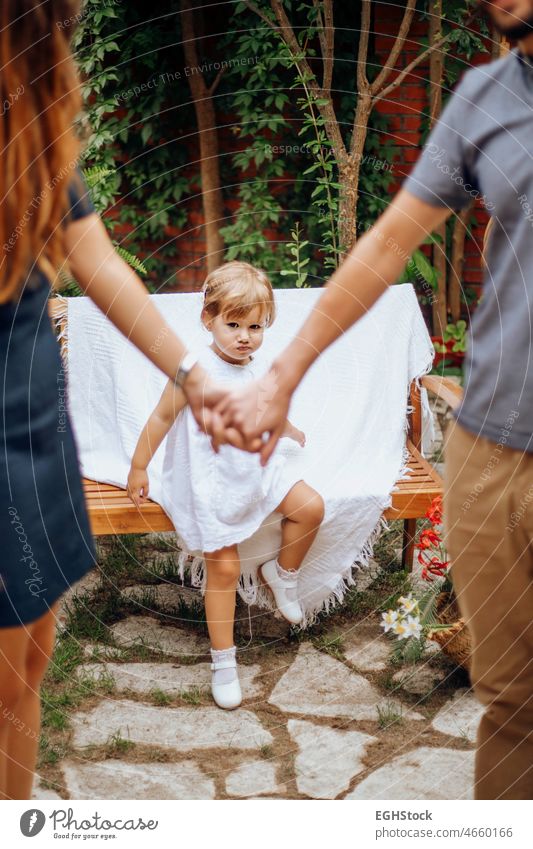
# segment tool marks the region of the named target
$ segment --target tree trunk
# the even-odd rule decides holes
[[[217,123],[213,95],[215,87],[207,88],[202,72],[198,71],[188,75],[189,84],[196,114],[199,138],[200,175],[203,211],[205,225],[207,270],[211,271],[222,262],[224,245],[220,231],[220,227],[224,219],[224,209],[220,179]],[[195,15],[189,0],[181,0],[183,48],[188,67],[196,70],[200,66],[196,40]]]
[[[442,241],[434,245],[432,253],[433,263],[437,273],[437,287],[432,309],[433,327],[434,335],[443,336],[447,321],[446,274],[447,269],[446,256],[446,222],[443,222],[435,231],[435,235],[439,236]],[[443,54],[441,49],[436,49],[430,56],[430,122],[432,127],[441,112],[442,101]],[[442,37],[441,19],[442,15],[442,0],[433,0],[429,9],[429,46]]]
[[[451,259],[451,270],[449,284],[449,305],[452,321],[457,322],[461,316],[461,298],[462,280],[464,264],[464,252],[466,233],[466,225],[471,212],[471,205],[462,210],[455,218],[452,240]]]
[[[368,129],[368,124],[372,106],[372,101],[369,91],[358,92],[353,136],[349,154],[344,150],[336,153],[339,175],[339,226],[338,230],[341,249],[347,253],[355,244],[357,237],[357,211],[359,178]]]
[[[338,165],[340,190],[339,191],[339,208],[338,227],[339,247],[342,252],[341,257],[349,251],[355,242],[357,221],[356,211],[357,197],[357,182],[359,176],[355,174],[358,169],[351,156],[344,156]]]

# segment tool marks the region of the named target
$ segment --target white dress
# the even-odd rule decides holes
[[[221,445],[218,455],[212,448],[209,437],[199,430],[190,409],[187,405],[179,414],[167,437],[163,462],[162,489],[164,508],[172,520],[177,532],[191,553],[210,552],[248,539],[277,507],[301,476],[295,468],[289,469],[281,447],[283,439],[278,445],[266,467],[261,467],[259,455],[246,452],[229,445]],[[222,360],[209,346],[200,351],[198,361],[216,382],[222,384],[242,384],[261,376],[254,361],[246,365],[235,365]]]

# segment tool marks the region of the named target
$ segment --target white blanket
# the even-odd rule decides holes
[[[299,386],[290,409],[290,420],[307,434],[305,451],[287,449],[287,463],[302,463],[302,477],[323,495],[327,510],[321,529],[300,570],[298,592],[305,616],[302,628],[313,622],[320,611],[328,611],[354,582],[352,568],[368,563],[374,540],[383,526],[382,513],[390,505],[393,486],[406,470],[405,443],[409,384],[431,368],[433,348],[411,284],[391,286],[370,311],[319,358]],[[68,366],[69,406],[84,477],[125,487],[131,459],[140,432],[157,401],[167,379],[117,331],[88,298],[68,299]],[[238,546],[243,568],[238,593],[246,602],[272,608],[271,598],[257,582],[258,564],[277,554],[280,538],[280,515],[272,514],[254,535]],[[279,317],[266,333],[261,353],[265,367],[296,333],[322,291],[315,289],[275,291]],[[201,293],[151,296],[166,320],[191,349],[205,345],[210,339],[200,322]],[[183,551],[179,558],[181,579],[188,559],[192,584],[205,591],[205,569],[200,553]],[[163,445],[150,464],[150,496],[164,506],[161,479]]]

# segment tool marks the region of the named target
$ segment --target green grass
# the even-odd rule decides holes
[[[110,755],[117,755],[115,754],[123,755],[135,747],[135,743],[127,739],[122,737],[120,731],[118,731],[109,738],[105,746],[106,752]]]
[[[269,759],[273,757],[274,753],[273,746],[270,744],[261,744],[259,751],[260,757],[264,759]]]
[[[41,733],[39,741],[38,763],[37,766],[39,768],[45,765],[54,765],[60,761],[65,755],[65,748],[61,745],[54,744],[46,733]]]
[[[187,690],[184,690],[179,693],[179,697],[181,701],[193,706],[197,706],[201,704],[205,697],[205,693],[200,687],[194,686]]]
[[[155,688],[150,691],[149,695],[155,705],[160,706],[165,706],[171,703],[174,699],[170,695],[159,688]]]
[[[391,702],[386,702],[382,705],[377,705],[378,723],[380,729],[385,729],[390,727],[393,725],[401,723],[403,720],[401,708]]]
[[[343,638],[342,634],[330,633],[325,633],[318,636],[311,641],[317,649],[326,653],[338,659],[343,659]]]

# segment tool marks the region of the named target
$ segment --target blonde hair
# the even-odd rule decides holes
[[[276,311],[272,286],[266,273],[246,262],[238,261],[231,261],[220,266],[209,273],[203,285],[204,298],[203,313],[211,317],[222,315],[237,319],[242,318],[249,314],[254,308],[259,307],[267,327],[271,326],[275,318]]]

